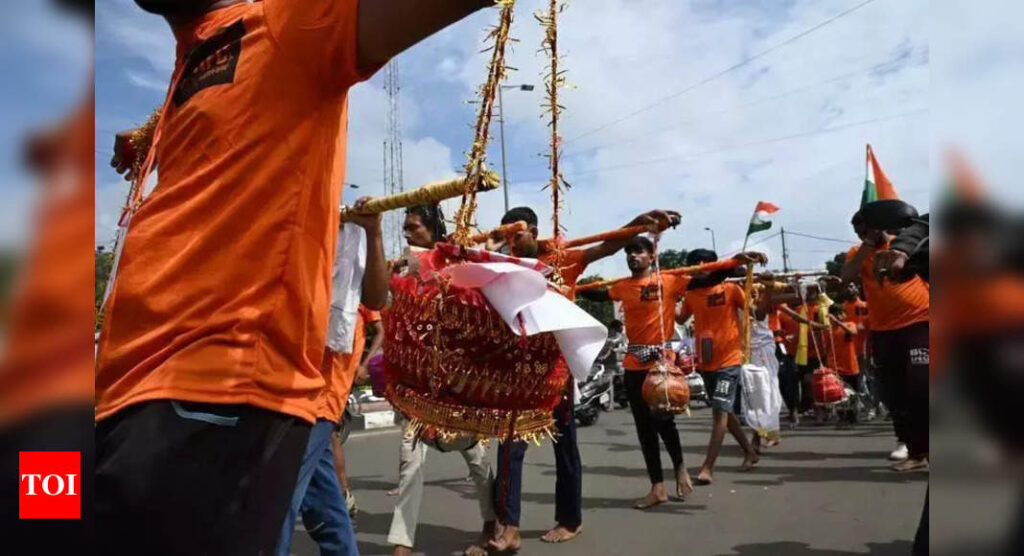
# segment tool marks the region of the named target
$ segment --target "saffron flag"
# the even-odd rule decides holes
[[[862,195],[861,206],[874,201],[897,199],[899,198],[891,182],[884,173],[879,164],[869,143],[866,147],[866,176],[864,188]]]
[[[778,211],[778,207],[771,203],[763,201],[759,201],[751,218],[748,229],[747,236],[757,232],[769,229],[772,224],[770,215]]]

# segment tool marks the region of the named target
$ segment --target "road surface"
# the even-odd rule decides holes
[[[579,429],[579,443],[584,466],[583,488],[584,532],[574,542],[549,546],[538,539],[553,522],[555,469],[550,443],[529,449],[525,463],[522,524],[524,541],[520,554],[565,556],[607,554],[792,555],[908,554],[925,495],[928,473],[898,474],[888,469],[887,454],[895,446],[890,423],[878,421],[850,430],[809,426],[785,432],[782,445],[767,451],[756,471],[739,473],[740,451],[729,436],[719,460],[713,485],[699,488],[684,502],[671,502],[646,511],[631,509],[633,501],[650,488],[628,409],[603,414],[595,426]],[[415,553],[431,555],[457,554],[472,542],[481,523],[461,455],[430,452],[427,459],[426,485]],[[347,463],[359,507],[357,521],[359,548],[363,555],[391,554],[386,540],[394,501],[384,493],[397,483],[399,431],[392,430],[353,435],[346,445]],[[694,476],[702,460],[710,426],[710,410],[701,409],[678,419],[688,468]],[[302,556],[319,554],[316,546],[305,533],[297,530],[291,552]],[[669,458],[662,455],[667,478],[671,477]],[[493,463],[495,446],[490,448]]]

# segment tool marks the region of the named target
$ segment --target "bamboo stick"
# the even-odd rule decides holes
[[[695,274],[707,272],[713,272],[735,268],[746,264],[745,262],[737,259],[727,259],[719,261],[686,267],[682,267],[661,271],[661,275],[674,275],[674,276]],[[625,280],[631,279],[631,276],[610,280],[590,283],[582,285],[577,285],[576,292],[605,288]]]
[[[656,233],[667,228],[667,226],[648,224],[621,228],[575,239],[563,241],[561,248],[566,249],[573,248],[600,242],[613,240],[630,239],[640,234],[649,232]],[[556,238],[547,238],[549,239],[539,240],[540,247],[542,251],[553,251],[557,244]]]
[[[508,234],[513,234],[519,232],[528,230],[528,224],[523,221],[518,221],[509,224],[503,225],[486,232],[482,232],[475,235],[470,238],[471,244],[478,244],[485,243],[490,237],[497,236],[504,236]]]
[[[466,178],[462,177],[451,180],[431,183],[412,190],[397,194],[372,199],[364,204],[359,214],[378,214],[389,211],[424,204],[436,203],[444,200],[461,197],[465,190],[465,185]],[[493,172],[487,172],[482,177],[477,187],[477,191],[488,191],[497,189],[500,182],[497,175]],[[352,215],[357,214],[350,208],[345,208],[340,212],[341,221],[345,222]]]

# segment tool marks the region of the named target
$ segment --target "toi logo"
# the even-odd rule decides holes
[[[81,519],[81,495],[80,452],[19,452],[19,519]]]

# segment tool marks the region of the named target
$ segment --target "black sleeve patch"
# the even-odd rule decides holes
[[[186,57],[185,68],[173,96],[174,106],[179,107],[201,90],[216,85],[233,83],[236,68],[241,51],[241,40],[246,31],[243,21],[240,19],[234,23],[222,29],[212,36],[193,47]]]

